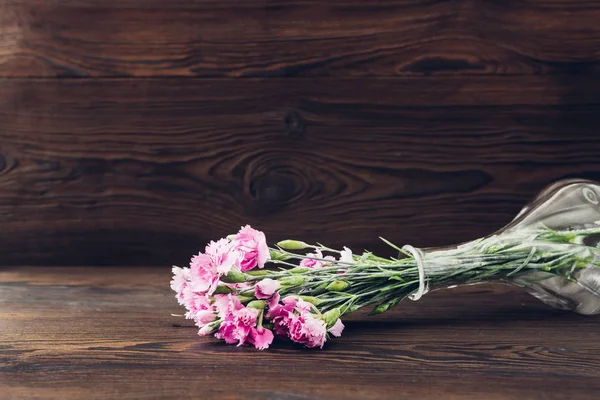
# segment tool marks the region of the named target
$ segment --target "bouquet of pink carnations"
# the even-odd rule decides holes
[[[496,281],[513,283],[538,292],[538,297],[549,296],[552,279],[558,278],[581,286],[588,285],[590,271],[598,276],[600,261],[600,248],[587,242],[589,238],[600,235],[600,226],[593,225],[579,229],[553,229],[540,225],[511,230],[450,248],[422,250],[407,246],[401,248],[386,242],[400,253],[397,258],[381,258],[367,251],[355,256],[348,247],[338,251],[318,244],[314,245],[294,240],[285,240],[270,248],[263,233],[248,226],[243,227],[238,233],[208,244],[204,252],[192,257],[189,268],[174,267],[171,285],[180,304],[187,309],[185,317],[195,321],[201,335],[213,334],[228,343],[240,345],[249,344],[259,349],[267,349],[276,335],[310,347],[322,347],[328,338],[341,335],[344,327],[339,317],[373,304],[373,313],[382,313],[406,298],[416,300],[429,290],[459,284]],[[263,268],[269,264],[275,268]]]

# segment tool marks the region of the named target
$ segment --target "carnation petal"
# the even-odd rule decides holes
[[[257,262],[259,268],[263,268],[266,262],[270,257],[270,252],[266,240],[266,238],[263,232],[258,231],[257,238],[258,245],[257,248]]]
[[[213,322],[216,318],[216,317],[215,313],[211,310],[201,310],[196,313],[196,314],[194,319],[197,325],[197,326],[201,327],[208,323]]]
[[[277,306],[279,302],[280,298],[279,292],[276,292],[272,298],[268,303],[269,310]]]
[[[328,331],[330,333],[334,336],[336,337],[340,337],[344,328],[344,324],[342,323],[341,319],[337,319],[337,320],[335,323]]]
[[[255,297],[258,299],[267,299],[271,297],[281,286],[279,281],[268,278],[265,278],[255,285]]]
[[[347,248],[349,247],[344,247],[342,251],[340,253],[340,261],[346,263],[355,263],[351,249]]]
[[[171,289],[178,293],[182,291],[186,285],[189,278],[189,268],[184,268],[173,266],[172,270],[173,276],[172,281],[171,279],[170,285]]]
[[[263,350],[268,348],[273,341],[274,335],[272,331],[263,327],[259,327],[252,330],[250,335],[251,341],[258,350]]]
[[[305,255],[308,257],[301,260],[299,265],[302,267],[317,269],[323,267],[324,261],[319,260],[324,258],[322,253],[320,249],[315,249],[315,253],[309,253]],[[331,258],[334,260],[333,257],[329,256]]]

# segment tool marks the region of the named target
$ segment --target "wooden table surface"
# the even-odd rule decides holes
[[[161,268],[23,267],[0,270],[0,398],[5,399],[184,398],[255,399],[521,399],[598,399],[600,388],[600,317],[588,317],[550,309],[520,290],[502,286],[475,286],[432,293],[417,302],[406,302],[384,315],[370,318],[363,313],[345,319],[346,327],[343,337],[328,342],[323,350],[308,350],[283,341],[274,343],[271,349],[261,352],[251,348],[226,345],[210,337],[199,338],[190,322],[170,315],[182,312],[169,289],[170,270]]]

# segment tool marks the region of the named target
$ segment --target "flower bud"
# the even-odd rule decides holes
[[[241,294],[237,296],[239,300],[242,304],[247,304],[250,302],[257,299],[253,295],[247,294],[249,295]]]
[[[224,285],[218,285],[213,294],[227,294],[232,292],[232,290],[228,287]]]
[[[316,306],[318,306],[321,302],[321,300],[315,297],[311,296],[300,296],[301,299]]]
[[[284,254],[286,253],[274,249],[270,249],[269,252],[270,255],[269,259],[275,261],[284,261],[289,259],[291,257],[287,254]]]
[[[327,290],[327,286],[328,286],[327,282],[324,282],[322,283],[312,290],[311,289],[311,294],[314,295],[318,295],[326,292]]]
[[[370,313],[373,314],[380,314],[388,310],[389,308],[389,304],[385,303],[381,304],[380,304],[374,308],[374,310]]]
[[[403,299],[401,298],[395,298],[393,299],[388,301],[380,304],[376,307],[370,312],[371,315],[376,314],[380,314],[387,311],[387,310],[391,308],[397,304]]]
[[[225,282],[226,283],[242,283],[247,281],[246,276],[241,272],[233,269],[225,276],[221,276],[221,281]]]
[[[256,300],[249,302],[247,305],[247,307],[253,308],[259,310],[259,311],[264,310],[266,304],[265,301],[261,300]]]
[[[323,320],[326,324],[328,329],[332,327],[340,317],[341,315],[340,310],[337,308],[330,310],[323,314],[322,317]]]
[[[293,268],[289,270],[290,273],[295,274],[299,274],[304,273],[309,271],[310,269],[306,267],[302,267],[298,266],[298,267]]]
[[[350,286],[350,283],[346,281],[339,280],[331,283],[326,287],[327,290],[332,291],[340,292],[345,290],[346,289]]]
[[[219,320],[205,325],[199,330],[198,334],[199,336],[203,336],[208,335],[215,332],[220,326],[221,325],[221,321]]]
[[[288,250],[299,250],[308,248],[313,247],[308,244],[301,241],[291,240],[285,240],[278,242],[276,245],[283,249]]]
[[[292,276],[284,278],[280,280],[281,286],[285,286],[290,287],[299,286],[305,283],[305,278],[302,276],[295,275],[297,276]]]

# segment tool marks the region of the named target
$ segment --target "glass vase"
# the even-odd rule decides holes
[[[570,252],[592,254],[592,258],[588,257],[589,263],[582,265],[565,266],[568,272],[562,276],[536,268],[528,268],[527,264],[533,257],[525,257],[525,261],[511,273],[491,273],[487,277],[478,272],[473,282],[469,282],[469,271],[482,270],[474,264],[472,254],[479,252],[483,254],[496,243],[500,246],[518,241],[528,242],[530,233],[541,227],[560,232],[562,236],[585,229],[600,227],[600,184],[591,180],[572,179],[559,181],[545,188],[535,199],[525,206],[509,224],[487,237],[450,247],[417,249],[406,245],[404,250],[412,255],[421,266],[424,278],[419,289],[409,297],[415,301],[429,290],[436,290],[460,285],[491,282],[504,283],[521,287],[540,300],[553,307],[588,315],[600,313],[600,258],[596,255],[600,242],[600,233],[587,236],[579,243],[554,243],[550,241],[537,241],[522,247],[531,248],[531,254],[558,252],[566,249]],[[433,287],[427,287],[428,280],[436,283]],[[486,259],[482,254],[479,259]],[[439,277],[451,277],[447,279]]]
[[[505,227],[505,231],[527,228],[541,223],[548,228],[559,230],[575,230],[589,228],[596,226],[600,223],[600,186],[597,182],[586,180],[561,180],[547,187],[530,203],[522,209],[512,222]],[[535,272],[516,279],[514,283],[525,288],[533,295],[545,303],[556,308],[572,310],[581,314],[591,315],[600,313],[600,269],[593,263],[584,268],[577,269],[572,280],[554,276],[544,276],[544,272]],[[600,240],[600,235],[589,237],[582,245],[598,247]]]

